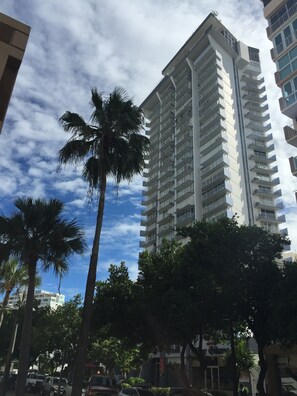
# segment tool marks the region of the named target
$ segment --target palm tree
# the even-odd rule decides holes
[[[41,262],[41,270],[46,271],[52,268],[54,272],[59,275],[66,272],[68,268],[67,259],[72,253],[83,253],[85,245],[82,237],[82,233],[75,220],[68,221],[62,217],[63,203],[55,198],[48,201],[30,198],[24,199],[19,198],[14,202],[17,209],[9,218],[1,214],[0,219],[0,255],[9,254],[15,256],[27,270],[28,276],[28,286],[21,340],[19,360],[18,378],[16,390],[16,396],[23,396],[25,393],[26,377],[29,364],[30,342],[34,296],[35,280],[37,268],[37,264]],[[0,261],[6,258],[2,256]]]
[[[21,287],[27,285],[28,281],[28,276],[26,268],[21,266],[16,258],[11,258],[4,263],[1,269],[0,276],[0,293],[5,295],[4,297],[0,311],[0,327],[2,326],[5,310],[7,307],[10,295],[13,290],[17,287]]]
[[[24,304],[26,297],[26,292],[28,285],[29,280],[28,275],[27,269],[19,264],[17,259],[14,258],[7,261],[4,265],[2,273],[5,272],[4,276],[2,279],[2,287],[5,292],[6,293],[8,292],[10,288],[15,289],[15,294],[19,296],[19,298],[15,312],[8,351],[6,356],[5,367],[0,388],[0,396],[5,396],[7,392],[7,389],[12,359],[14,351],[16,337],[17,335],[19,324],[18,322],[20,314],[20,309]],[[40,286],[41,282],[41,278],[37,275],[35,278],[35,288]],[[3,317],[4,315],[4,308],[3,306]],[[6,294],[5,295],[4,300],[6,300]],[[8,303],[9,296],[7,300]]]
[[[81,395],[82,385],[88,340],[94,293],[101,231],[103,219],[107,181],[107,176],[113,176],[117,185],[123,180],[132,180],[133,176],[143,171],[145,155],[148,150],[149,144],[148,138],[139,133],[143,123],[143,114],[141,109],[133,104],[132,100],[128,98],[125,90],[116,87],[111,94],[105,98],[95,89],[91,89],[91,100],[90,104],[92,109],[90,125],[78,114],[67,111],[60,119],[60,123],[66,132],[71,132],[72,136],[60,151],[59,156],[60,164],[75,163],[85,160],[83,170],[83,175],[89,185],[89,193],[91,194],[95,191],[99,191],[99,197],[95,230],[84,299],[83,316],[74,374],[74,381],[72,395],[77,396]]]

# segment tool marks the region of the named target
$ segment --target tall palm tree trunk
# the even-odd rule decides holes
[[[1,327],[3,322],[5,310],[8,304],[9,297],[11,292],[11,290],[6,290],[2,305],[1,309],[0,318],[0,329]]]
[[[15,395],[18,396],[25,396],[26,380],[27,374],[29,366],[30,348],[31,334],[32,320],[34,297],[35,281],[37,260],[35,258],[27,263],[28,267],[28,278],[29,276],[28,289],[26,303],[24,316],[24,320],[22,329],[19,360],[18,376]]]
[[[106,174],[104,176],[100,186],[100,197],[99,199],[95,233],[93,243],[86,286],[84,304],[83,309],[82,322],[80,330],[80,334],[74,371],[73,386],[71,396],[81,396],[84,376],[85,365],[89,336],[89,330],[90,326],[96,280],[97,265],[99,253],[99,248],[101,232],[103,220],[106,186]]]
[[[10,343],[9,348],[6,359],[4,372],[0,389],[0,396],[6,396],[8,384],[10,370],[11,366],[12,358],[14,350],[15,342],[16,337],[18,328],[18,321],[19,311],[17,311],[14,318],[12,334],[10,339]]]

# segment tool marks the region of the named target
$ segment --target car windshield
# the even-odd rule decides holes
[[[59,384],[59,378],[54,378],[53,380],[53,384]],[[61,385],[65,385],[66,384],[66,380],[62,378],[61,381]]]
[[[108,377],[91,377],[90,384],[94,386],[104,386],[111,387],[116,386],[116,381]]]
[[[44,375],[36,375],[36,379],[43,380],[44,380]]]

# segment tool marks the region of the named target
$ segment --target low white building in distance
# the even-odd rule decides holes
[[[34,295],[35,299],[39,302],[39,307],[45,307],[49,306],[51,309],[55,309],[59,306],[63,305],[65,301],[65,295],[57,293],[54,293],[42,290],[36,290]],[[10,296],[8,303],[8,307],[14,308],[18,303],[24,296],[25,291],[20,292],[22,293],[16,293]]]

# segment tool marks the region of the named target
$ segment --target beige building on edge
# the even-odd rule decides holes
[[[24,54],[30,32],[30,27],[4,14],[0,13],[0,134],[2,129],[5,117],[11,96],[15,82]]]

